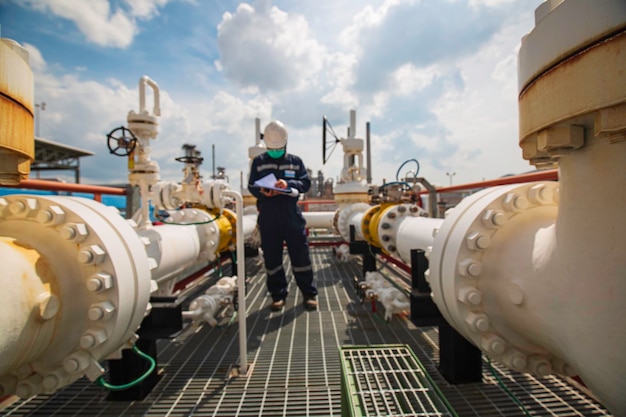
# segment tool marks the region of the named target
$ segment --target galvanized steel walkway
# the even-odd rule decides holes
[[[611,416],[605,409],[582,391],[557,376],[539,379],[528,375],[511,372],[494,364],[494,372],[485,360],[483,367],[483,383],[451,386],[437,373],[438,337],[436,328],[416,328],[407,317],[396,316],[389,322],[384,321],[381,311],[373,312],[370,305],[361,303],[353,287],[353,278],[361,276],[361,266],[356,263],[337,263],[329,247],[316,246],[311,248],[319,293],[319,311],[309,312],[302,307],[302,299],[292,279],[287,303],[282,313],[271,312],[267,307],[269,299],[265,290],[263,270],[260,257],[247,259],[248,289],[247,301],[248,359],[250,366],[247,376],[236,376],[239,352],[237,320],[219,327],[186,328],[175,340],[159,340],[158,364],[163,376],[148,396],[142,401],[108,401],[106,389],[83,379],[52,395],[42,395],[14,403],[0,413],[7,416],[320,416],[340,416],[342,411],[340,347],[352,345],[376,345],[407,344],[419,360],[460,417],[518,416]],[[527,415],[506,391],[513,394],[525,408]],[[421,414],[401,414],[432,416],[441,414],[425,412]]]

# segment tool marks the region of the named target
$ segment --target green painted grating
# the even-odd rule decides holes
[[[442,395],[408,345],[373,345],[368,346],[349,346],[339,347],[342,366],[342,416],[385,416],[389,417],[402,416],[457,416],[454,411]]]

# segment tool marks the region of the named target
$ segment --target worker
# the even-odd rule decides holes
[[[283,263],[283,242],[286,245],[296,283],[303,297],[304,306],[308,311],[317,309],[317,295],[305,227],[306,223],[298,205],[298,197],[310,189],[310,179],[301,157],[286,152],[288,137],[287,128],[279,121],[272,121],[265,128],[262,136],[267,150],[252,160],[248,186],[249,191],[257,198],[258,222],[266,274],[266,286],[272,298],[270,306],[271,311],[280,311],[284,306],[288,291],[288,284]],[[271,183],[266,183],[268,177],[272,179]]]

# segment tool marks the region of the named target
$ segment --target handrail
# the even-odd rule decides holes
[[[100,202],[102,201],[101,197],[103,194],[108,195],[117,195],[124,196],[128,193],[125,188],[112,187],[80,184],[41,180],[32,179],[22,180],[19,184],[11,185],[2,185],[2,187],[10,188],[42,190],[47,191],[61,191],[94,194],[94,200]]]
[[[486,181],[456,185],[447,187],[440,187],[435,190],[439,193],[467,190],[479,188],[483,188],[495,186],[529,182],[538,181],[543,181],[558,180],[558,169],[552,169],[550,170],[545,170],[524,174],[508,176]],[[419,194],[426,194],[428,191],[423,191]]]

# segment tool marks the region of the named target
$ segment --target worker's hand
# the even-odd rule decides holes
[[[263,188],[260,189],[261,194],[265,195],[267,197],[272,197],[278,194],[278,192],[274,190]]]
[[[260,188],[260,192],[267,197],[272,197],[281,194],[279,191],[264,188]],[[287,182],[283,179],[279,179],[275,184],[274,187],[282,189],[286,189],[288,186]]]

